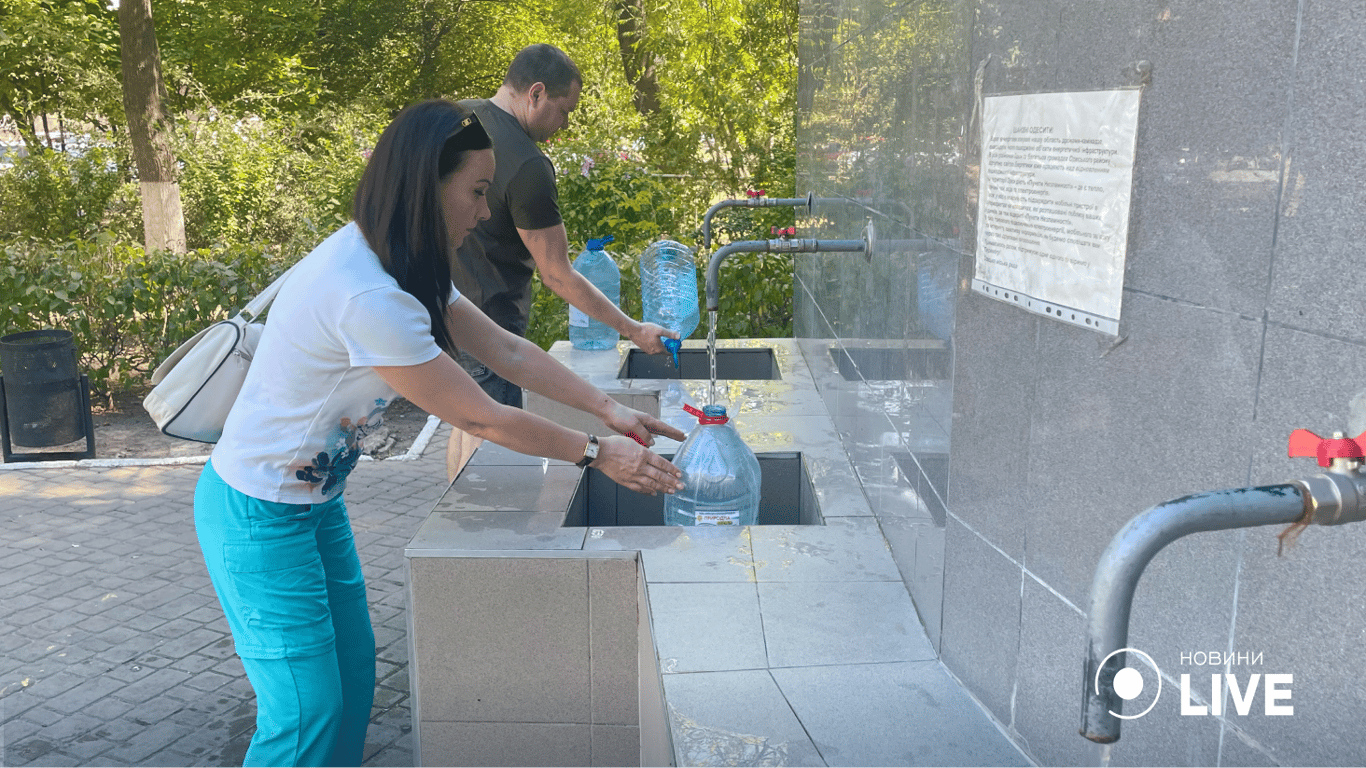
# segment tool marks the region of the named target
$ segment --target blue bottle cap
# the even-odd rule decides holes
[[[666,337],[661,337],[665,348],[671,353],[673,360],[676,369],[680,369],[679,354],[681,347],[682,341],[678,339],[674,339]]]
[[[723,417],[727,415],[727,408],[723,405],[704,405],[702,409],[703,415],[710,417]]]
[[[593,251],[603,251],[606,245],[614,241],[614,236],[608,235],[602,238],[592,239],[587,241],[586,250]]]

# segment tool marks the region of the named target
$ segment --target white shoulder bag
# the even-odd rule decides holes
[[[294,267],[290,267],[235,316],[204,329],[176,349],[154,372],[151,380],[154,387],[144,399],[143,405],[162,432],[173,437],[207,443],[216,443],[221,436],[226,419],[241,389],[253,355],[264,329],[264,323],[252,322],[268,308]]]

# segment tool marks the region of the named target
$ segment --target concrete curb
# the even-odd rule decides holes
[[[209,459],[209,455],[156,458],[116,458],[69,460],[42,462],[20,462],[9,464],[0,464],[0,471],[84,468],[107,468],[137,466],[159,466],[202,465]],[[413,461],[421,458],[441,422],[438,417],[429,415],[426,423],[406,453],[401,455],[388,457],[382,461]],[[360,461],[375,461],[371,456],[363,455]]]

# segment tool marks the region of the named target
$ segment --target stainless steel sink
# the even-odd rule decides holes
[[[669,354],[650,355],[638,349],[630,349],[618,374],[618,379],[710,379],[710,364],[706,349],[682,349],[679,355],[680,368],[676,369]],[[767,348],[717,349],[717,380],[747,379],[752,380],[779,380],[781,376],[772,350]]]
[[[635,492],[620,486],[596,469],[589,468],[584,471],[566,517],[564,527],[664,526],[664,495],[651,496]],[[758,525],[824,525],[812,487],[799,451],[786,453],[757,453],[762,474],[760,503]]]

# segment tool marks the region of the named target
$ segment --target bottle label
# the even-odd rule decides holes
[[[569,315],[568,324],[572,326],[584,328],[589,326],[589,316],[585,313],[570,304],[569,309]]]
[[[696,525],[739,525],[739,510],[735,511],[718,511],[706,512],[698,511],[695,520]]]

